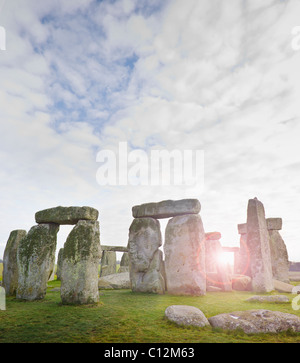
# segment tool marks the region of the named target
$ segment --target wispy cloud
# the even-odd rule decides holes
[[[300,260],[300,251],[297,246],[299,206],[299,108],[300,86],[298,69],[300,53],[291,48],[291,29],[298,24],[299,2],[295,0],[285,1],[232,0],[229,4],[220,0],[160,1],[115,0],[58,1],[17,0],[4,3],[0,16],[0,24],[7,30],[7,51],[0,51],[0,153],[1,169],[0,256],[11,229],[28,228],[34,223],[34,212],[39,209],[61,204],[70,205],[92,205],[100,210],[102,242],[126,245],[132,205],[150,201],[170,198],[179,199],[192,194],[200,199],[205,230],[218,230],[224,234],[224,244],[238,244],[236,225],[245,221],[247,200],[256,196],[264,202],[268,216],[282,217],[284,222],[283,234],[292,258]],[[96,182],[96,152],[104,148],[116,151],[119,141],[128,141],[130,147],[149,151],[154,148],[205,150],[205,189],[202,194],[180,187],[100,187]]]

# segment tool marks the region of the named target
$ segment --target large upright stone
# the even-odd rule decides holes
[[[162,238],[160,228],[160,224],[158,220],[151,218],[139,218],[133,220],[129,230],[128,252],[129,260],[129,265],[131,285],[132,291],[139,292],[150,292],[162,294],[165,292],[165,288],[164,269],[162,257],[162,252],[158,249],[162,244]]]
[[[286,246],[278,230],[273,229],[269,230],[271,258],[273,278],[282,282],[289,283],[289,265],[288,254]]]
[[[86,304],[95,303],[99,301],[98,284],[98,268],[101,256],[99,221],[90,221],[80,220],[75,226],[70,233],[64,245],[61,281],[61,298],[63,304]]]
[[[128,252],[124,252],[121,259],[120,264],[120,266],[118,272],[119,273],[129,272],[129,257]]]
[[[57,280],[61,280],[62,267],[63,257],[63,248],[60,248],[58,255],[57,264],[57,271],[56,269]]]
[[[157,219],[173,217],[175,216],[189,214],[197,214],[201,211],[201,206],[199,200],[195,199],[185,199],[181,200],[175,200],[177,201],[169,200],[163,201],[156,203],[148,203],[132,207],[132,214],[134,218],[142,218],[149,217]]]
[[[247,212],[247,246],[249,250],[250,258],[250,263],[252,282],[252,289],[257,292],[268,292],[274,289],[272,274],[272,269],[270,247],[270,239],[266,223],[264,207],[262,203],[256,198],[249,200]]]
[[[238,224],[238,232],[240,235],[240,247],[239,251],[235,254],[235,260],[234,273],[236,274],[245,275],[251,277],[250,262],[250,255],[249,250],[247,246],[247,225],[248,224],[244,223],[242,224]]]
[[[165,262],[165,269],[167,281],[167,285],[168,293],[176,295],[204,295],[206,291],[205,249],[205,235],[202,222],[200,215],[185,215],[175,217],[168,221],[165,233],[165,242],[164,246]]]
[[[114,251],[103,251],[102,254],[101,262],[101,266],[100,275],[101,277],[113,274],[117,273],[116,272],[116,252]]]
[[[60,226],[56,224],[41,224],[32,227],[26,236],[20,241],[17,253],[18,271],[19,271],[18,282],[18,286],[16,296],[18,299],[33,300],[37,300],[45,297],[47,286],[47,282],[54,266],[57,235]]]
[[[77,206],[66,207],[58,206],[58,207],[46,209],[38,212],[34,215],[37,223],[54,223],[62,225],[66,225],[67,224],[72,225],[76,224],[80,220],[89,220],[96,221],[98,218],[98,210],[93,208],[84,206],[85,207],[75,207]]]
[[[25,237],[27,232],[24,230],[15,230],[11,232],[6,245],[3,258],[3,286],[6,292],[6,296],[13,296],[16,294],[18,283],[18,276],[17,251],[18,247],[21,240]]]

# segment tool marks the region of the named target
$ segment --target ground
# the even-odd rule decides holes
[[[59,289],[60,281],[51,281],[45,299],[41,301],[30,302],[20,301],[12,297],[6,298],[6,311],[0,311],[0,342],[86,342],[117,343],[191,343],[214,342],[300,342],[300,333],[289,332],[278,334],[262,334],[249,336],[240,331],[230,332],[210,328],[182,327],[168,321],[164,316],[164,311],[169,305],[182,304],[194,306],[200,309],[208,317],[225,312],[265,308],[295,314],[300,317],[300,310],[296,311],[292,309],[291,302],[278,304],[272,303],[260,303],[246,302],[245,300],[253,294],[249,292],[212,292],[200,297],[160,295],[143,293],[134,293],[129,290],[106,290],[100,291],[100,301],[97,305],[84,306],[65,306],[61,304]],[[290,295],[291,301],[294,296]]]

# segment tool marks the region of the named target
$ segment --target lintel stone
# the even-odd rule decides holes
[[[197,214],[201,211],[201,206],[199,200],[195,199],[184,199],[180,200],[167,200],[156,203],[148,203],[132,207],[132,214],[134,218],[142,218],[149,217],[157,219],[167,218],[174,217],[180,215],[193,214]]]
[[[242,223],[244,224],[238,224],[238,232],[240,235],[245,234],[247,234],[247,223]]]
[[[35,214],[35,219],[38,224],[47,223],[54,223],[62,225],[66,225],[67,224],[72,225],[76,224],[80,220],[87,220],[96,221],[98,218],[98,210],[87,206],[79,207],[75,206],[67,207],[58,206],[58,207],[51,208],[40,211]]]
[[[282,218],[268,218],[266,219],[267,225],[267,229],[270,230],[281,230],[282,228]]]

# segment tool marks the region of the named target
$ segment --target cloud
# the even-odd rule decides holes
[[[298,23],[299,5],[298,1],[232,1],[228,4],[221,0],[159,1],[45,1],[29,0],[25,3],[17,0],[5,3],[0,16],[0,24],[7,29],[7,51],[0,53],[1,100],[0,115],[1,206],[1,240],[6,240],[11,229],[29,227],[34,223],[34,211],[56,205],[89,204],[99,209],[103,242],[126,245],[132,205],[149,201],[196,196],[203,203],[201,212],[206,230],[221,230],[225,244],[238,244],[236,225],[245,221],[247,200],[256,196],[264,202],[268,216],[282,217],[287,228],[282,231],[293,256],[300,259],[297,246],[299,178],[298,172],[299,158],[298,134],[300,83],[297,78],[300,53],[291,48],[291,29]],[[96,155],[100,149],[118,150],[119,141],[128,141],[128,152],[138,148],[150,153],[153,149],[205,151],[205,188],[203,194],[183,186],[156,187],[132,186],[100,187],[96,181],[97,164]]]

